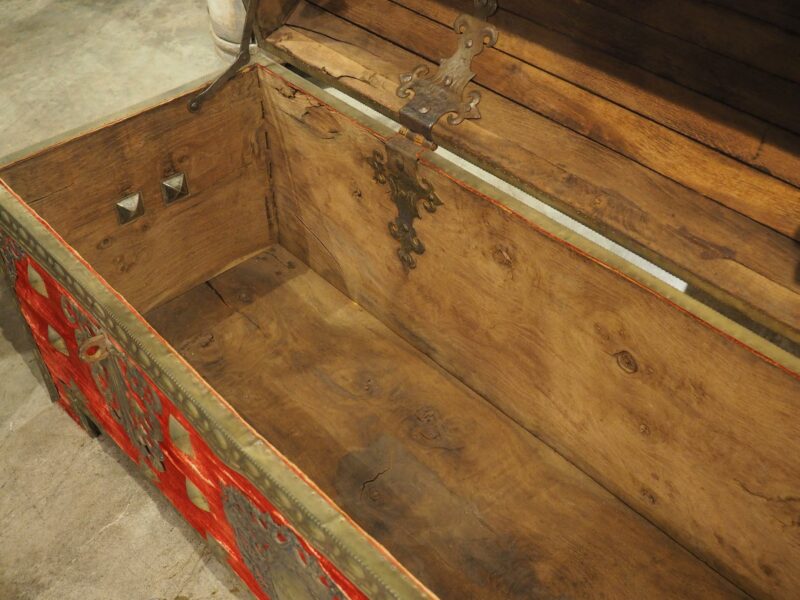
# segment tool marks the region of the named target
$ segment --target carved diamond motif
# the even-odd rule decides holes
[[[47,327],[47,335],[48,341],[53,348],[65,356],[69,356],[69,351],[65,341],[59,333],[49,325]]]
[[[27,274],[28,282],[32,289],[42,296],[46,298],[48,297],[48,292],[44,280],[41,275],[36,269],[31,262],[28,263]]]

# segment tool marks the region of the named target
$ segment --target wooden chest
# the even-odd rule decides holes
[[[208,92],[187,88],[134,113],[11,159],[0,170],[0,243],[4,268],[39,352],[53,397],[85,429],[112,437],[260,599],[453,598],[800,598],[800,178],[800,18],[792,2],[731,0],[638,3],[631,0],[504,0],[497,11],[491,0],[254,0],[248,11],[261,51]]]

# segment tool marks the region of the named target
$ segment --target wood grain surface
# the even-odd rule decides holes
[[[443,599],[574,598],[737,598],[745,595],[492,406],[418,352],[289,253],[279,248],[247,261],[152,312],[147,318],[190,362],[254,426],[293,461],[361,525]]]
[[[640,286],[590,258],[511,211],[471,191],[441,171],[434,158],[421,172],[445,204],[435,215],[425,214],[415,227],[427,249],[414,272],[406,273],[395,255],[396,245],[385,227],[395,213],[386,187],[375,182],[367,159],[384,145],[373,133],[300,90],[265,72],[262,78],[266,92],[281,243],[421,351],[591,475],[650,520],[756,595],[789,598],[800,583],[800,529],[796,526],[800,477],[799,379]]]
[[[795,109],[800,103],[800,87],[798,83],[762,70],[713,50],[638,22],[631,17],[607,10],[591,0],[505,0],[502,5],[506,10],[568,35],[586,44],[747,113],[796,133],[800,133],[800,113]],[[782,70],[796,68],[797,39],[793,38],[792,51],[781,57]],[[749,40],[740,40],[733,31],[730,36],[730,45],[745,46]],[[716,25],[722,25],[718,18]]]
[[[187,111],[188,94],[126,120],[105,127],[24,160],[0,171],[0,176],[71,244],[103,277],[141,311],[145,311],[195,285],[271,244],[275,233],[267,218],[268,179],[266,157],[266,142],[258,80],[253,70],[239,75],[197,114]],[[144,216],[125,225],[118,224],[115,202],[133,192],[141,192],[145,208]],[[167,207],[161,196],[161,180],[178,171],[186,174],[189,196]]]
[[[592,4],[596,5],[660,32],[672,35],[703,48],[792,81],[800,83],[800,37],[782,29],[780,23],[772,24],[725,7],[708,3],[702,0],[672,0],[669,4],[655,0],[592,0]],[[794,15],[800,18],[800,10],[796,2],[787,2],[787,7],[794,3]],[[762,6],[767,7],[770,2],[762,0]]]
[[[800,34],[800,8],[795,0],[709,0],[710,3],[723,7],[754,19],[774,26],[795,34]]]
[[[265,36],[269,34],[283,24],[288,15],[297,3],[297,0],[262,0],[258,2],[256,18],[256,26],[260,35]]]

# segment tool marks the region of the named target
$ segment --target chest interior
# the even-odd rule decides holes
[[[752,374],[735,396],[764,399],[768,415],[796,409],[796,383],[773,376],[773,367],[727,346],[728,340],[647,293],[610,259],[599,268],[590,243],[513,201],[490,198],[480,182],[430,152],[419,162],[419,178],[433,186],[444,205],[415,221],[424,249],[411,270],[397,258],[398,243],[389,230],[398,210],[374,163],[387,160],[387,142],[397,134],[377,121],[357,117],[326,94],[309,91],[288,71],[257,67],[241,72],[197,113],[188,112],[184,96],[12,164],[0,176],[156,329],[255,429],[280,449],[366,530],[437,594],[454,598],[530,597],[538,589],[547,597],[615,597],[630,596],[729,597],[743,593],[727,579],[770,590],[770,577],[744,572],[733,551],[707,541],[729,521],[700,500],[712,523],[704,534],[680,519],[681,501],[670,496],[671,481],[723,482],[705,454],[682,474],[684,445],[671,436],[723,439],[770,457],[779,445],[727,424],[709,432],[714,413],[727,407],[740,420],[751,414],[737,402],[726,405],[727,377],[739,367]],[[602,167],[617,168],[613,128],[559,134],[553,122],[514,121],[515,110],[541,111],[519,78],[541,76],[514,62],[557,59],[540,47],[538,57],[514,56],[514,6],[500,13],[507,31],[496,58],[509,74],[478,68],[487,112],[499,111],[509,118],[467,124],[462,134],[445,125],[436,134],[462,156],[475,157],[480,142],[490,151],[484,166],[530,190],[528,172],[537,171],[552,197],[561,197],[558,169],[573,170],[574,205],[555,203],[570,214],[637,188],[653,213],[637,228],[635,217],[613,214],[610,230],[641,233],[664,214],[664,201],[695,204],[712,237],[731,239],[733,230],[754,235],[738,269],[759,273],[774,297],[735,296],[709,272],[686,278],[755,328],[767,327],[784,348],[794,349],[793,232],[774,207],[720,205],[675,175],[656,179],[650,165],[630,167],[612,188]],[[418,24],[415,36],[395,40],[380,12],[354,3],[303,2],[268,40],[273,49],[321,77],[335,78],[352,94],[394,117],[400,104],[389,98],[390,81],[408,52],[426,60],[449,52],[423,43],[445,30],[454,9],[449,3],[386,2],[385,11]],[[543,162],[509,129],[534,126],[538,137],[571,160]],[[791,186],[791,134],[774,146],[775,186]],[[552,7],[520,4],[521,15],[567,26]],[[699,356],[726,356],[726,367],[710,371],[679,351],[700,345]],[[663,264],[682,277],[686,255],[676,251]],[[775,545],[769,560],[780,562],[797,537]],[[666,237],[645,248],[645,235],[633,245],[645,256],[655,255]],[[567,99],[549,104],[565,122],[574,105]],[[779,461],[778,477],[791,481],[791,466]],[[568,44],[551,29],[539,28],[556,43]],[[736,496],[733,514],[749,514]],[[747,473],[760,458],[734,466]],[[774,184],[752,174],[761,191]],[[748,274],[739,280],[746,295],[752,283]],[[641,460],[625,458],[632,447],[643,453]],[[639,515],[652,509],[659,527]],[[587,139],[607,135],[606,146]],[[771,427],[766,417],[755,429]]]

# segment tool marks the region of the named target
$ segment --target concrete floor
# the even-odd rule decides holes
[[[4,281],[0,288],[0,600],[220,600],[250,598],[237,579],[209,554],[202,540],[134,469],[130,461],[106,438],[91,439],[60,410],[51,404]],[[210,77],[226,65],[213,51],[203,0],[2,0],[0,10],[0,155],[9,154],[201,77]]]

